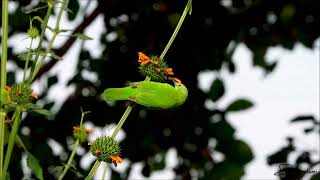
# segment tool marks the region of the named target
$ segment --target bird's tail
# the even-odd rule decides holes
[[[124,88],[109,88],[104,91],[104,98],[109,101],[122,100],[128,100],[129,97],[132,97],[136,95],[138,90],[131,87],[126,87]]]

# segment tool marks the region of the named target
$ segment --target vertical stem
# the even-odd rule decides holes
[[[77,140],[74,145],[72,152],[64,169],[64,170],[60,176],[59,176],[58,180],[62,180],[65,175],[66,174],[68,170],[71,166],[72,161],[76,153],[77,148],[79,144],[79,140]]]
[[[0,89],[0,114],[1,112],[0,121],[0,177],[2,177],[3,173],[3,166],[4,136],[4,121],[6,113],[5,112],[2,108],[3,104],[2,96],[6,82],[6,71],[7,55],[7,51],[8,21],[8,0],[2,0],[2,33],[1,42],[2,46],[1,65],[1,73],[0,84],[1,82]]]
[[[44,39],[45,33],[47,26],[48,21],[51,14],[53,8],[53,4],[49,3],[48,2],[48,7],[46,15],[43,22],[41,26],[42,29],[41,30],[40,38],[36,52],[35,58],[33,64],[32,69],[31,67],[30,76],[34,70],[34,69],[36,65],[41,52],[42,44],[42,43]],[[27,82],[31,82],[30,80]]]
[[[103,180],[105,180],[105,177],[107,172],[109,168],[108,169],[108,164],[106,164],[106,165],[103,172],[102,179]]]
[[[163,59],[173,42],[176,37],[177,34],[180,29],[183,22],[185,18],[187,13],[190,11],[192,0],[188,0],[188,2],[178,23],[174,31],[165,48],[160,56],[160,59]]]
[[[91,170],[88,175],[85,179],[86,180],[91,180],[96,172],[101,163],[101,161],[97,160]]]
[[[31,38],[31,42],[30,43],[28,52],[25,65],[23,76],[23,82],[25,82],[26,78],[26,73],[28,68],[30,57],[31,59],[31,51],[33,40],[33,38]]]
[[[17,108],[13,115],[12,120],[14,121],[12,129],[10,135],[8,143],[8,145],[5,158],[3,170],[3,173],[6,173],[7,170],[9,165],[13,149],[15,142],[16,136],[18,132],[21,120],[21,115],[22,113],[19,108]],[[3,176],[2,178],[4,178]]]
[[[111,136],[111,138],[112,138],[114,139],[117,134],[120,130],[122,126],[126,120],[132,109],[132,107],[133,106],[129,105],[121,118],[116,128]]]
[[[42,58],[39,64],[34,64],[35,66],[34,70],[31,73],[30,71],[30,76],[28,81],[31,82],[35,77],[39,70],[43,64],[45,60],[48,53],[50,52],[54,41],[59,32],[60,21],[62,16],[62,14],[64,10],[65,9],[67,4],[67,0],[63,0],[63,1],[59,10],[59,11],[56,22],[52,38],[51,38],[45,52],[42,56]]]

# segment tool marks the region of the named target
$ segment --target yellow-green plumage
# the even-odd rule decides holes
[[[177,107],[183,104],[187,98],[188,94],[187,88],[182,84],[176,84],[174,87],[169,84],[150,81],[143,81],[139,82],[132,83],[129,87],[121,88],[109,88],[104,91],[104,95],[105,99],[109,101],[120,100],[129,100],[141,105],[154,109],[168,109]]]

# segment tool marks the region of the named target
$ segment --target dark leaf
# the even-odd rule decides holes
[[[306,133],[307,134],[312,132],[315,128],[313,127],[309,127],[311,128],[306,128],[304,129],[304,133]]]
[[[310,180],[319,180],[320,178],[320,172],[318,173],[313,175]]]
[[[254,104],[250,101],[246,99],[239,99],[233,102],[226,108],[226,112],[233,112],[245,110],[251,108],[253,105]]]
[[[43,174],[41,165],[39,163],[38,159],[34,157],[31,153],[27,152],[27,165],[31,170],[33,173],[38,179],[43,180]]]
[[[214,80],[210,88],[210,90],[208,94],[210,99],[214,102],[221,98],[224,95],[225,91],[224,84],[222,80],[218,78]]]
[[[291,120],[291,122],[295,122],[310,121],[315,122],[315,117],[311,115],[305,115],[303,116],[298,116]]]
[[[69,2],[68,6],[67,6],[70,11],[68,11],[68,19],[70,20],[74,20],[76,17],[79,11],[80,6],[78,0],[71,0],[73,1],[69,1]]]
[[[50,88],[50,87],[58,82],[58,78],[55,74],[54,76],[50,76],[47,81],[47,87]]]

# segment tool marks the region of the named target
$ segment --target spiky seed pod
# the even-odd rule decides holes
[[[33,92],[29,85],[25,83],[21,83],[13,85],[9,91],[9,94],[10,100],[18,105],[20,105],[22,106],[32,102],[33,98],[32,92]]]
[[[27,32],[27,33],[30,38],[35,39],[37,37],[38,37],[39,34],[38,29],[32,26],[30,26],[30,27]]]
[[[74,127],[73,128],[73,137],[78,140],[79,140],[80,143],[82,143],[86,141],[87,141],[88,137],[88,133],[91,133],[83,127],[76,126]]]
[[[140,73],[144,76],[146,76],[150,77],[152,81],[162,82],[165,81],[167,76],[166,71],[165,71],[168,67],[166,63],[163,59],[159,59],[157,56],[153,56],[150,58],[150,62],[149,62],[145,64],[141,63],[139,69],[140,69]]]
[[[120,155],[120,147],[118,143],[112,138],[110,137],[104,136],[98,138],[92,143],[91,144],[90,150],[93,155],[96,156],[99,161],[103,161],[109,163],[113,162],[111,157]]]

